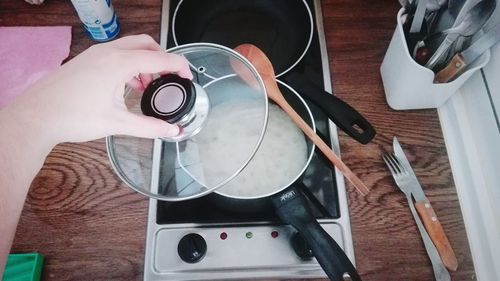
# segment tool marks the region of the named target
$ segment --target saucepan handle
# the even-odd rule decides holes
[[[272,197],[272,201],[278,215],[282,221],[291,225],[298,231],[308,244],[317,260],[331,281],[336,281],[347,280],[362,281],[355,268],[340,246],[335,241],[319,224],[314,217],[310,208],[307,203],[305,197],[298,188],[292,186]],[[344,279],[345,274],[349,275],[349,278]]]
[[[363,144],[370,142],[374,137],[376,133],[374,128],[367,119],[351,106],[342,100],[327,92],[310,81],[305,76],[297,74],[291,74],[286,78],[286,82],[293,88],[303,97],[312,102],[317,106],[341,129],[354,139]]]

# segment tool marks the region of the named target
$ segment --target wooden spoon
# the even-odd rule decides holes
[[[280,91],[277,83],[275,79],[275,73],[272,64],[265,54],[257,47],[251,44],[242,44],[235,48],[235,50],[249,60],[257,70],[262,78],[269,98],[281,107],[305,134],[322,152],[331,162],[355,187],[363,196],[367,194],[370,191],[364,183],[342,162],[332,150],[314,131],[288,103]],[[234,69],[240,76],[243,80],[250,80],[248,74],[238,67],[234,67]],[[255,80],[252,76],[251,80]]]

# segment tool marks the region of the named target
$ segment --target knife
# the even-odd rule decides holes
[[[393,147],[395,155],[398,157],[402,164],[407,170],[411,176],[412,179],[408,185],[415,201],[415,206],[420,217],[424,223],[424,225],[431,239],[435,245],[444,264],[449,270],[456,271],[458,267],[458,262],[454,252],[444,231],[441,224],[428,199],[425,195],[422,188],[417,179],[404,152],[397,139],[394,137]]]
[[[464,70],[468,66],[487,50],[500,41],[500,22],[477,40],[468,48],[464,51],[455,55],[450,61],[447,66],[436,74],[434,82],[439,83],[445,83],[451,80]]]

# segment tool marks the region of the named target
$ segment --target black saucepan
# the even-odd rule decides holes
[[[285,141],[279,145],[289,146],[290,149],[301,149],[307,156],[304,161],[302,169],[296,169],[298,173],[292,176],[287,175],[284,179],[285,184],[281,186],[274,186],[270,184],[257,192],[245,195],[235,194],[230,190],[222,188],[209,195],[214,202],[222,208],[237,212],[260,212],[264,208],[273,207],[282,221],[293,226],[305,240],[311,249],[313,254],[330,279],[335,281],[344,280],[343,275],[348,274],[353,281],[361,280],[354,266],[341,248],[335,241],[319,224],[313,215],[304,195],[298,186],[302,180],[304,172],[309,164],[314,152],[314,145],[303,135],[307,147],[292,144]],[[308,106],[294,90],[282,82],[278,81],[281,92],[288,102],[304,119],[314,129],[314,120]],[[245,170],[250,169],[252,162],[259,156],[256,154]],[[239,183],[239,174],[233,181]],[[266,141],[265,136],[259,151]],[[254,177],[266,177],[258,174]],[[275,155],[267,155],[271,158]],[[275,175],[284,177],[286,175]],[[269,118],[274,117],[269,114]],[[266,130],[266,134],[271,133]]]
[[[175,9],[172,24],[172,33],[176,45],[199,42],[211,42],[233,48],[243,43],[252,43],[265,52],[272,62],[278,77],[288,71],[299,62],[307,51],[312,38],[312,17],[311,12],[306,2],[302,0],[224,0],[181,0]]]
[[[340,128],[357,141],[364,144],[368,143],[376,135],[373,127],[359,112],[343,101],[309,82],[301,75],[289,76],[295,72],[291,70],[300,62],[309,49],[313,35],[313,19],[310,7],[305,0],[203,0],[181,0],[175,8],[172,23],[172,34],[176,45],[200,42],[210,42],[233,48],[243,43],[251,43],[263,51],[272,63],[277,77],[287,74],[286,81],[304,97],[316,104]]]

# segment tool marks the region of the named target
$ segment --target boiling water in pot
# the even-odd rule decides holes
[[[216,191],[229,196],[246,197],[252,197],[264,195],[272,193],[282,187],[289,185],[302,171],[307,162],[308,154],[308,150],[304,134],[302,132],[279,106],[269,103],[269,115],[267,128],[262,142],[257,152],[245,169],[232,180]]]

